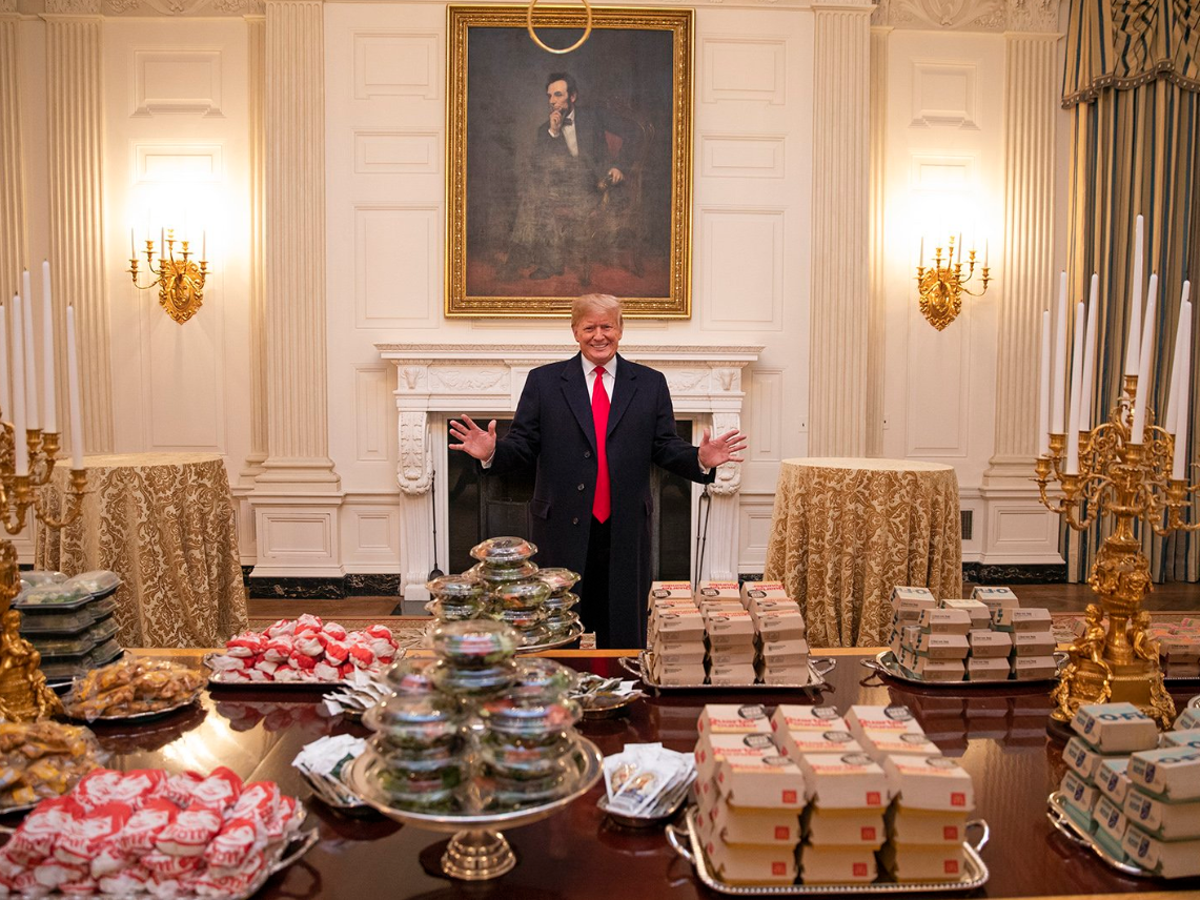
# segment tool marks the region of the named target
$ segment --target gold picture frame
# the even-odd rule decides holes
[[[593,31],[581,48],[561,56],[544,51],[531,40],[526,27],[527,6],[448,6],[447,243],[445,274],[445,314],[449,317],[567,317],[574,297],[593,291],[621,296],[627,317],[688,318],[691,314],[691,247],[694,15],[691,9],[593,8]],[[587,18],[583,7],[539,7],[533,12],[537,37],[554,48],[568,47],[580,38]],[[566,118],[569,127],[552,134],[552,124]]]

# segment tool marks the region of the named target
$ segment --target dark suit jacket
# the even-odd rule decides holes
[[[697,448],[677,436],[668,386],[662,372],[619,358],[609,418],[607,440],[612,505],[609,619],[613,646],[627,648],[645,646],[646,600],[651,580],[651,463],[696,482],[712,482],[716,470],[704,475],[699,466]],[[530,503],[533,542],[540,548],[536,561],[543,566],[561,566],[584,572],[597,474],[595,428],[579,353],[570,359],[536,368],[529,374],[510,431],[499,443],[489,472],[499,474],[524,466],[537,467],[534,496]],[[587,609],[581,615],[587,625]]]
[[[615,166],[628,176],[629,169],[637,159],[641,136],[639,127],[627,118],[603,109],[577,106],[575,113],[575,129],[580,161],[586,171],[590,189],[595,190],[598,183],[606,177],[609,169]],[[549,135],[549,120],[538,131],[537,153],[544,158],[558,156],[569,157],[569,149],[563,134],[556,138]],[[609,151],[606,133],[613,133],[622,139],[619,154],[615,155]]]

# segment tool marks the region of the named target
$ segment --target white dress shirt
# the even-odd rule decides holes
[[[562,134],[567,144],[568,151],[572,157],[578,157],[579,153],[574,117],[575,111],[573,108],[562,124]]]
[[[615,372],[617,365],[617,358],[615,354],[612,359],[604,365],[605,372],[602,376],[607,394],[611,403],[615,386]],[[594,373],[597,366],[581,354],[580,356],[590,401],[594,395],[596,380]]]

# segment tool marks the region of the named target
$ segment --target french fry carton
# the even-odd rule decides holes
[[[960,682],[965,679],[964,659],[941,659],[918,655],[914,664],[911,669],[912,673],[923,680],[933,682]]]
[[[977,658],[1006,658],[1011,654],[1013,647],[1013,639],[1010,633],[978,629],[968,631],[968,641],[970,648],[970,656]]]
[[[690,582],[668,581],[653,581],[649,593],[648,602],[652,603],[656,600],[670,598],[691,600],[694,595]]]
[[[966,635],[972,627],[972,621],[970,615],[964,610],[948,608],[935,608],[922,610],[918,622],[922,631],[928,633]]]
[[[918,656],[924,656],[934,659],[955,659],[960,660],[966,657],[969,651],[969,643],[966,634],[930,633],[923,630],[916,649]]]
[[[806,783],[816,803],[824,810],[847,809],[884,810],[890,800],[887,778],[882,768],[865,753],[847,753],[843,754],[811,754],[800,757],[800,765],[804,772]]]
[[[1010,588],[976,586],[973,590],[971,598],[983,603],[988,609],[991,617],[994,622],[998,611],[1005,608],[1019,607],[1020,603],[1014,592]]]
[[[974,791],[970,775],[953,760],[940,756],[892,756],[884,760],[883,765],[891,792],[906,809],[915,809],[960,812],[971,812],[975,806]]]
[[[810,650],[808,642],[802,638],[798,639],[779,640],[763,639],[761,647],[761,655],[771,666],[807,667]]]
[[[829,731],[849,731],[848,725],[845,720],[837,714],[836,707],[829,705],[807,705],[779,704],[771,717],[771,728],[777,734],[792,732],[812,732],[823,733]]]
[[[1096,776],[1099,765],[1106,757],[1088,743],[1080,735],[1074,735],[1065,746],[1062,755],[1069,768],[1086,781],[1096,784]]]
[[[885,820],[889,839],[904,844],[929,845],[944,844],[958,846],[965,840],[966,824],[969,814],[965,811],[958,812],[941,810],[936,811],[913,809],[904,806],[902,802],[896,802],[888,809]]]
[[[985,681],[1007,681],[1011,673],[1011,666],[1009,660],[1005,658],[985,658],[969,657],[966,661],[966,676],[968,681],[976,682]]]
[[[707,599],[731,600],[740,604],[740,592],[737,582],[731,581],[706,581],[699,584],[694,593],[697,602],[702,602]]]
[[[1200,839],[1169,842],[1160,840],[1147,834],[1131,822],[1127,828],[1123,846],[1129,858],[1138,864],[1166,878],[1176,878],[1200,875]]]
[[[908,845],[888,842],[881,851],[879,861],[885,870],[898,882],[946,882],[962,880],[965,870],[965,858],[961,843],[955,846],[947,845],[936,846]]]
[[[814,884],[867,883],[873,881],[877,875],[875,852],[870,847],[854,848],[804,845],[801,854],[801,870],[803,883],[807,885]]]
[[[797,762],[804,754],[842,754],[854,752],[863,753],[863,748],[848,731],[831,730],[823,732],[809,731],[790,731],[776,732],[776,738],[779,742],[784,753]]]
[[[751,685],[755,683],[757,678],[757,673],[752,661],[740,664],[714,664],[710,663],[708,671],[708,680],[710,684],[730,686],[743,685]]]
[[[1200,729],[1190,729],[1192,730],[1170,731],[1164,732],[1160,738],[1161,747],[1177,747],[1194,750],[1200,750]]]
[[[776,756],[744,757],[735,760],[727,758],[718,762],[717,787],[726,801],[740,808],[801,810],[806,802],[806,777],[796,763],[783,755]]]
[[[1053,678],[1057,672],[1057,662],[1051,654],[1046,656],[1012,656],[1011,662],[1014,679],[1019,681],[1042,680]]]
[[[694,752],[698,780],[702,782],[712,781],[716,777],[719,761],[726,758],[741,759],[751,757],[775,756],[781,753],[770,733],[756,732],[743,734],[715,734],[707,733],[700,735],[695,747]]]
[[[994,629],[999,631],[1016,632],[1049,632],[1052,628],[1052,621],[1049,611],[1044,608],[1031,608],[1007,607],[999,610],[994,622]]]
[[[1101,752],[1107,754],[1152,750],[1157,746],[1158,730],[1155,722],[1130,703],[1081,705],[1071,722],[1072,730]],[[1129,774],[1132,783],[1140,783],[1135,777],[1132,762]]]
[[[918,756],[922,757],[941,756],[942,752],[938,746],[930,741],[923,735],[904,734],[894,735],[884,732],[867,732],[864,736],[862,744],[866,753],[880,763],[889,756]]]
[[[778,581],[747,581],[742,584],[740,594],[744,605],[748,607],[751,601],[763,599],[792,600],[796,599],[789,596],[782,582]]]
[[[1012,655],[1016,657],[1039,657],[1052,656],[1056,647],[1056,642],[1052,632],[1044,631],[1040,632],[995,632],[1002,634],[1009,634],[1012,639]]]
[[[941,608],[958,610],[967,612],[972,624],[970,629],[986,629],[990,627],[991,616],[987,606],[977,600],[971,599],[943,599],[938,603]]]
[[[1180,801],[1172,802],[1142,792],[1136,788],[1127,794],[1124,811],[1129,820],[1150,835],[1169,841],[1200,838],[1200,801]]]
[[[708,704],[702,710],[697,723],[697,734],[729,734],[772,733],[771,723],[762,704]]]
[[[845,717],[848,729],[859,738],[866,732],[880,732],[924,734],[909,708],[901,705],[880,706],[852,705]]]
[[[740,808],[723,801],[716,804],[712,813],[712,822],[716,832],[727,844],[740,845],[794,846],[800,842],[800,816],[796,810],[786,809],[771,809],[765,810]]]
[[[788,612],[766,612],[759,614],[757,618],[753,620],[758,632],[764,641],[804,640],[806,630],[805,621],[799,612]]]
[[[797,878],[797,868],[794,848],[788,845],[768,846],[729,845],[714,832],[704,845],[704,850],[720,880],[726,884],[738,886],[763,886],[792,884]]]
[[[886,839],[883,810],[826,810],[813,803],[805,809],[802,819],[804,836],[809,844],[815,846],[842,846],[879,848]]]
[[[1122,756],[1102,758],[1098,764],[1095,772],[1093,781],[1104,796],[1110,799],[1117,808],[1123,809],[1125,801],[1130,786],[1130,782],[1127,772],[1129,757]]]
[[[1184,801],[1200,799],[1200,750],[1171,747],[1133,752],[1127,772],[1132,787],[1167,798],[1172,801]],[[1126,810],[1131,800],[1127,795]]]

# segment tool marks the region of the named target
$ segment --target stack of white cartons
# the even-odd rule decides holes
[[[735,608],[713,607],[704,612],[704,617],[709,657],[708,680],[713,685],[748,685],[755,683],[755,630],[753,618],[740,604],[735,604]]]
[[[861,752],[862,748],[850,733],[845,721],[832,706],[816,706],[779,704],[771,717],[770,722],[776,743],[785,754],[797,762],[804,753],[830,753]]]
[[[908,707],[900,705],[886,706],[854,705],[846,716],[848,728],[866,752],[878,761],[889,755],[905,755],[934,756],[941,755],[939,748],[929,740]]]
[[[1011,671],[1009,659],[1012,647],[1011,635],[991,629],[991,616],[987,606],[978,600],[970,599],[945,599],[939,604],[942,608],[962,612],[968,615],[970,623],[967,633],[969,649],[965,662],[967,681],[991,681],[1008,679]]]
[[[1020,607],[1019,599],[1010,588],[977,586],[973,589],[971,599],[977,600],[985,605],[993,622],[994,622],[1000,609]]]
[[[803,816],[804,841],[800,851],[801,872],[804,884],[837,883],[863,883],[873,881],[877,874],[875,854],[885,839],[884,814],[890,800],[886,776],[882,768],[864,752],[808,753],[801,755],[800,763],[812,799]]]
[[[927,681],[963,681],[965,674],[964,661],[969,653],[968,632],[971,626],[970,616],[966,611],[943,608],[927,608],[922,610],[918,622],[919,629],[916,646],[909,649],[913,652],[907,656],[910,663],[909,669],[913,675]],[[911,625],[903,629],[908,635],[912,636]]]
[[[923,610],[936,608],[937,602],[933,595],[927,588],[911,586],[895,586],[891,594],[890,601],[893,611],[889,644],[902,664],[909,663],[915,666],[915,647],[919,637],[919,621]]]
[[[1057,671],[1057,665],[1053,655],[1056,643],[1052,630],[1052,621],[1049,611],[1043,608],[1000,607],[993,618],[994,631],[1011,635],[1012,644],[1011,667],[1012,677],[1017,680],[1038,680],[1052,678]]]
[[[739,588],[737,582],[715,581],[705,581],[698,584],[694,594],[695,603],[702,609],[712,604],[715,608],[727,608],[731,607],[741,608],[741,604]]]
[[[660,685],[695,685],[704,683],[706,649],[704,641],[705,629],[703,616],[693,602],[690,583],[685,582],[654,582],[649,595],[650,612],[647,638],[652,660],[651,677]]]
[[[961,880],[964,870],[963,840],[967,816],[974,808],[973,786],[969,774],[953,761],[941,756],[909,756],[889,755],[882,763],[888,777],[890,793],[896,798],[887,815],[888,840],[879,856],[881,864],[897,882]]]
[[[707,706],[702,712],[698,726],[700,738],[697,744],[697,793],[701,804],[697,821],[701,842],[716,874],[725,883],[733,885],[782,885],[794,882],[797,874],[796,847],[800,839],[799,815],[806,798],[804,776],[796,764],[778,752],[771,740],[770,726],[761,707]]]
[[[1133,752],[1127,770],[1130,786],[1126,796],[1124,812],[1128,822],[1123,845],[1125,852],[1135,863],[1165,878],[1200,876],[1200,731],[1175,732],[1164,735],[1164,746],[1159,749]]]
[[[808,656],[809,649],[806,637],[806,625],[798,604],[793,601],[778,599],[756,599],[750,601],[748,609],[754,622],[758,641],[757,674],[763,683],[773,685],[806,685],[809,680]]]

